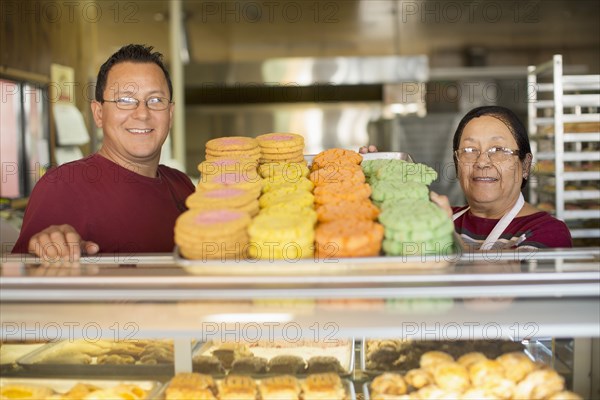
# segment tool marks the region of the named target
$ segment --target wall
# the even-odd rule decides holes
[[[37,81],[48,85],[50,77],[50,64],[55,63],[73,67],[75,72],[75,82],[69,87],[60,88],[63,90],[74,90],[77,106],[83,114],[89,132],[93,125],[89,108],[88,83],[95,81],[95,68],[91,62],[96,49],[96,26],[94,22],[97,18],[95,3],[91,1],[65,2],[21,0],[3,0],[0,4],[0,74],[10,77]],[[51,123],[51,144],[54,144],[54,129]],[[85,153],[90,148],[83,148]]]

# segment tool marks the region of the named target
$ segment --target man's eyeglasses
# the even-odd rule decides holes
[[[141,101],[132,97],[122,97],[115,100],[109,100],[103,99],[103,102],[108,102],[115,103],[118,109],[125,110],[132,110],[137,109]],[[163,97],[150,97],[144,101],[145,104],[148,109],[156,111],[161,111],[167,109],[172,102],[168,99]]]
[[[519,155],[519,150],[514,150],[507,148],[499,146],[494,146],[485,151],[489,158],[491,162],[495,163],[499,163],[507,160],[513,156]],[[455,155],[460,162],[467,163],[473,163],[477,161],[481,153],[480,149],[473,147],[465,147],[455,151]]]

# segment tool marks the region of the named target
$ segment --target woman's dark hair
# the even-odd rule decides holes
[[[106,85],[107,77],[110,70],[116,64],[124,62],[143,63],[154,63],[160,67],[164,74],[168,85],[169,93],[169,100],[172,100],[172,92],[173,94],[172,84],[169,73],[162,61],[163,55],[159,52],[152,52],[153,47],[144,45],[134,44],[130,44],[122,47],[110,57],[101,67],[98,74],[95,92],[95,99],[99,102],[103,102],[103,96]]]
[[[525,126],[514,112],[507,108],[499,106],[481,106],[473,109],[466,114],[459,123],[453,138],[453,147],[455,168],[458,165],[455,153],[458,149],[463,131],[466,125],[475,118],[483,116],[489,116],[497,119],[504,123],[513,136],[517,144],[519,152],[518,156],[522,163],[531,152],[529,138]],[[522,189],[527,183],[527,178],[523,178],[521,185]]]

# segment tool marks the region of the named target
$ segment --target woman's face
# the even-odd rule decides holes
[[[473,119],[465,126],[460,141],[459,150],[468,147],[476,148],[481,152],[475,161],[465,162],[458,158],[458,175],[460,183],[470,206],[475,211],[483,211],[491,217],[496,214],[501,216],[512,208],[519,195],[524,172],[523,165],[516,154],[507,157],[501,161],[492,161],[486,151],[493,147],[502,147],[514,150],[518,150],[517,144],[509,129],[502,121],[490,116],[482,116]]]

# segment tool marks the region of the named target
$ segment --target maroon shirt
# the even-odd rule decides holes
[[[194,190],[194,186],[189,178],[183,172],[159,164],[157,178],[149,178],[133,172],[97,154],[59,166],[48,171],[34,187],[27,207],[19,239],[13,249],[13,253],[27,253],[30,237],[51,225],[71,224],[84,240],[89,240],[98,244],[101,253],[171,252],[174,246],[174,225],[177,218],[185,209],[185,200]]]
[[[530,215],[514,218],[499,238],[503,248],[512,248],[526,246],[541,248],[564,248],[572,247],[572,242],[569,230],[565,223],[545,212],[541,211]],[[466,212],[454,221],[456,232],[462,237],[466,244],[479,248],[493,229],[499,220],[478,217]],[[453,207],[453,213],[463,210],[466,206],[461,207]]]

